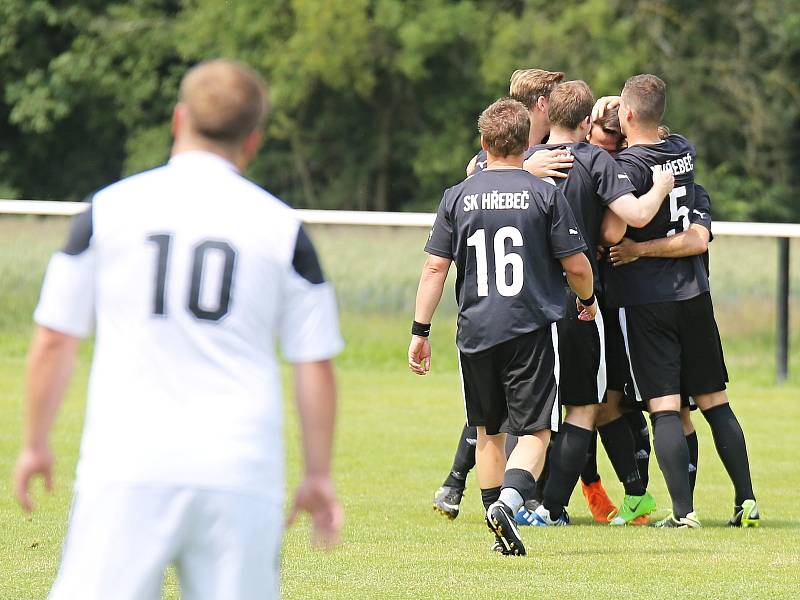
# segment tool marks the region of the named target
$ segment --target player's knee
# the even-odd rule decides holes
[[[708,394],[700,394],[693,396],[695,402],[699,408],[703,411],[728,403],[727,393],[724,391],[713,392]]]

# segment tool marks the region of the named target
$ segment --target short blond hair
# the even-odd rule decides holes
[[[511,76],[509,93],[510,97],[520,102],[528,109],[534,108],[540,96],[548,99],[555,86],[562,82],[564,78],[564,72],[553,72],[540,69],[518,69]]]
[[[478,120],[478,127],[482,138],[487,147],[487,151],[495,156],[504,157],[511,155],[522,155],[527,148],[530,126],[530,121],[528,109],[518,101],[510,98],[502,98],[493,103],[482,112]]]
[[[235,144],[241,142],[254,131],[262,127],[266,119],[268,110],[266,85],[261,77],[248,66],[231,60],[218,59],[200,63],[188,71],[184,76],[180,84],[179,101],[186,106],[194,130],[200,135],[215,142],[227,144]]]

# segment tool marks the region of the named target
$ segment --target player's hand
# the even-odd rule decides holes
[[[615,268],[635,261],[640,257],[638,251],[638,244],[634,241],[628,238],[623,238],[623,240],[609,249],[609,260]]]
[[[594,302],[590,306],[586,306],[582,303],[581,303],[580,299],[576,299],[577,308],[579,312],[578,319],[584,321],[590,321],[595,319],[597,313],[598,307],[598,303],[595,297]]]
[[[430,370],[431,350],[431,346],[428,337],[412,335],[408,351],[408,363],[411,371],[419,375],[424,375]]]
[[[592,110],[591,119],[593,123],[605,114],[605,110],[619,106],[621,98],[620,96],[604,96],[597,100]]]
[[[653,169],[653,187],[660,191],[660,195],[665,196],[669,194],[673,190],[675,182],[674,174],[670,170],[664,169],[659,165],[656,165]]]
[[[300,484],[296,491],[293,505],[287,521],[287,526],[292,525],[301,511],[310,514],[312,527],[312,545],[325,549],[330,549],[339,543],[340,532],[344,521],[344,512],[336,497],[333,485],[329,476],[311,476],[307,475]]]
[[[524,169],[536,176],[542,178],[546,177],[561,178],[566,178],[567,174],[560,171],[559,169],[567,169],[572,168],[574,159],[572,155],[562,149],[554,149],[550,150],[540,150],[532,154],[523,164]]]
[[[19,455],[13,474],[15,495],[22,508],[27,512],[32,512],[34,508],[30,495],[31,480],[37,475],[41,475],[44,479],[45,486],[48,491],[52,491],[53,485],[53,475],[52,475],[54,460],[50,447],[45,446],[41,448],[25,448]]]

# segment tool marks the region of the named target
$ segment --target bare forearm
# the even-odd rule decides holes
[[[651,257],[674,258],[693,256],[706,252],[708,239],[704,237],[702,232],[698,231],[693,226],[688,230],[670,237],[662,238],[638,243],[636,246],[636,254],[641,257]]]
[[[590,297],[593,293],[593,278],[590,270],[589,273],[573,274],[567,273],[567,280],[570,287],[576,294],[580,298],[585,299]]]
[[[23,441],[26,448],[41,448],[47,445],[48,438],[74,369],[75,361],[79,340],[39,326],[35,332],[28,358],[26,382],[25,418]]]
[[[582,299],[586,299],[592,296],[593,292],[593,274],[591,265],[583,252],[563,258],[559,259],[564,270],[570,288]]]
[[[336,408],[336,393],[335,378],[331,361],[330,360],[307,363],[294,364],[295,377],[296,399],[299,415],[306,476],[329,476],[331,468]]]
[[[443,293],[444,285],[447,277],[448,269],[440,266],[432,266],[430,258],[423,268],[416,296],[414,320],[420,323],[430,323]],[[449,261],[446,266],[449,268]]]

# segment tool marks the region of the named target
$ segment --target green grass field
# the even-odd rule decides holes
[[[713,287],[732,380],[730,394],[748,439],[751,463],[764,522],[759,530],[730,530],[723,527],[732,509],[732,489],[702,417],[694,419],[701,439],[696,504],[704,529],[672,532],[640,528],[613,529],[592,523],[578,490],[569,508],[575,525],[552,530],[522,530],[530,555],[524,558],[497,557],[489,552],[491,537],[482,522],[479,490],[471,475],[461,517],[449,523],[431,510],[430,499],[448,470],[463,417],[454,347],[452,290],[433,329],[433,372],[423,379],[410,374],[405,365],[408,325],[425,234],[418,230],[373,230],[319,227],[312,231],[328,272],[337,285],[348,347],[338,361],[340,408],[336,455],[336,480],[347,518],[341,547],[329,554],[310,550],[304,522],[287,533],[282,562],[283,593],[286,598],[528,598],[789,598],[800,598],[800,510],[793,494],[800,488],[797,444],[800,416],[800,352],[792,352],[792,377],[788,385],[773,386],[774,240],[717,239],[712,248]],[[9,478],[19,443],[25,353],[31,329],[30,315],[47,257],[64,233],[64,221],[0,218],[0,580],[0,600],[43,599],[55,575],[66,522],[79,439],[91,347],[85,343],[78,372],[52,438],[58,461],[55,494],[36,493],[40,509],[31,517],[24,516],[12,499]],[[292,482],[299,476],[295,415],[287,392],[289,471]],[[794,324],[800,317],[800,244],[793,245]],[[659,472],[653,461],[651,489],[664,510],[669,501]],[[621,488],[601,452],[601,474],[611,494],[621,498]],[[178,598],[176,580],[169,574],[165,586],[165,598]],[[800,348],[800,332],[794,325],[793,348]]]

